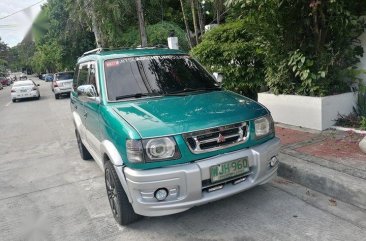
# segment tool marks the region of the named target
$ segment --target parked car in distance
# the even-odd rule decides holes
[[[52,82],[54,78],[54,74],[46,74],[44,78],[45,82]]]
[[[0,76],[0,83],[4,86],[9,86],[11,83],[11,79],[10,81],[7,77],[3,76]]]
[[[21,73],[20,78],[19,76],[19,80],[26,80],[27,79],[27,75],[25,73]]]
[[[72,91],[73,80],[74,72],[69,72],[61,72],[54,74],[54,77],[51,87],[55,95],[55,99],[59,99],[62,95],[65,95],[70,96],[70,92]]]
[[[38,89],[39,84],[35,84],[33,81],[29,80],[20,80],[13,83],[11,90],[11,98],[13,102],[16,102],[16,100],[31,98],[40,99],[40,94],[39,87]]]
[[[185,53],[178,50],[146,48],[139,49],[111,50],[96,49],[88,52],[78,59],[75,73],[74,88],[71,94],[71,108],[77,142],[81,157],[85,160],[93,158],[104,172],[107,195],[114,218],[122,226],[137,220],[142,216],[158,216],[178,213],[194,207],[230,196],[270,181],[276,174],[278,167],[279,140],[275,135],[274,123],[270,113],[265,107],[255,101],[230,91],[223,90],[215,79],[195,60]]]

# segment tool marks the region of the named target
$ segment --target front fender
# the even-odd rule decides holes
[[[121,156],[117,149],[112,142],[111,142],[107,140],[103,140],[101,144],[101,153],[102,153],[106,154],[109,158],[113,165],[117,166],[121,166],[123,165],[123,161]]]
[[[113,164],[120,181],[130,202],[132,204],[132,200],[130,192],[128,188],[125,176],[123,170],[123,161],[121,156],[116,148],[113,143],[107,140],[104,140],[101,144],[101,154],[102,152],[104,157],[104,155],[108,156],[109,160]],[[103,158],[103,167],[105,164],[105,158]],[[104,172],[104,167],[103,170]]]
[[[78,113],[75,111],[72,112],[73,117],[73,121],[76,129],[80,134],[81,132],[82,122],[80,117]]]

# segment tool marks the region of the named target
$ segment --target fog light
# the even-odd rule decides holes
[[[278,161],[277,157],[275,156],[271,158],[270,163],[270,167],[273,167],[277,165]]]
[[[155,198],[159,201],[163,201],[167,198],[168,194],[168,190],[165,188],[160,188],[156,190],[154,194]]]

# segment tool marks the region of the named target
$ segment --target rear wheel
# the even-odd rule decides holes
[[[106,187],[108,198],[113,215],[116,221],[121,225],[125,226],[138,220],[143,217],[135,213],[121,184],[117,174],[111,162],[107,162],[105,166],[105,179]]]
[[[12,99],[12,102],[15,103],[16,101],[16,99]]]
[[[76,129],[75,131],[76,137],[79,151],[82,159],[84,160],[88,160],[92,159],[92,156],[91,155],[82,142],[80,135]]]

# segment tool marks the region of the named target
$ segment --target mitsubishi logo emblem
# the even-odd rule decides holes
[[[225,142],[226,139],[225,138],[220,132],[217,140],[217,143],[220,143]]]

